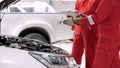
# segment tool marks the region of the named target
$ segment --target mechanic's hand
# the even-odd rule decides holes
[[[63,21],[63,23],[69,26],[78,25],[82,25],[80,18],[83,18],[81,17],[76,18],[75,16],[75,18],[71,16],[67,15],[67,19]]]
[[[73,21],[73,17],[67,17],[67,19],[63,21],[63,23],[69,26],[75,25]]]
[[[67,16],[66,14],[67,18],[67,19],[63,21],[63,23],[69,26],[76,25],[74,24],[78,25],[82,25],[81,22],[80,18],[82,18],[88,15],[83,14],[80,14],[75,17],[72,16],[68,14]]]

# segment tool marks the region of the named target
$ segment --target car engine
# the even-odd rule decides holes
[[[20,49],[30,51],[34,51],[45,52],[52,53],[61,54],[68,55],[68,53],[62,49],[54,46],[51,45],[53,44],[48,44],[41,41],[36,40],[34,39],[30,39],[18,37],[8,36],[4,35],[0,35],[0,46],[6,46],[7,47]]]

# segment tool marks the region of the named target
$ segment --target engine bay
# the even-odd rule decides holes
[[[24,38],[12,36],[2,35],[0,35],[0,46],[4,46],[7,47],[20,49],[30,51],[46,52],[51,53],[59,54],[68,55],[68,53],[62,49],[58,47],[53,46],[52,44],[44,43],[44,42],[33,39]]]

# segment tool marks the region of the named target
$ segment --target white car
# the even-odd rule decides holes
[[[77,65],[75,61],[71,55],[62,49],[51,45],[40,41],[29,39],[14,37],[12,36],[0,35],[0,68],[77,68]]]

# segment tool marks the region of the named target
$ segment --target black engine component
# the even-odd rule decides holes
[[[21,0],[4,0],[0,2],[0,10],[1,10],[7,7],[11,4],[17,3],[17,2]]]
[[[41,41],[30,39],[25,38],[17,37],[12,36],[0,35],[0,45],[3,46],[14,48],[23,49],[23,50],[32,51],[46,52],[60,54],[69,54],[67,52],[62,49],[58,47],[52,46],[52,45]]]

